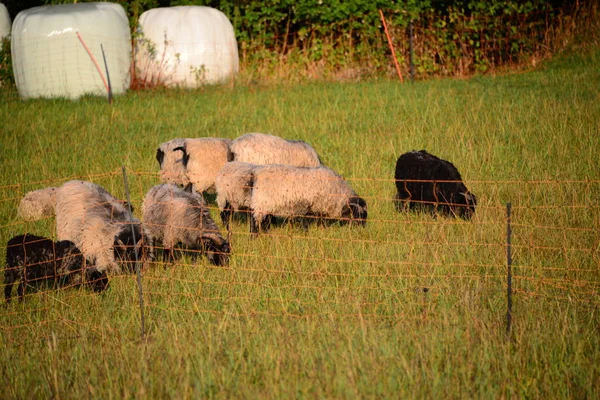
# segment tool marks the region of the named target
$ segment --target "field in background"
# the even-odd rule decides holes
[[[4,397],[136,397],[140,398],[191,397],[442,397],[561,397],[594,398],[600,394],[600,270],[600,181],[598,163],[600,119],[600,51],[563,56],[531,73],[403,84],[382,80],[352,84],[258,85],[207,88],[196,91],[141,91],[117,98],[111,107],[102,99],[20,101],[15,91],[0,91],[0,243],[24,231],[53,237],[53,218],[27,224],[15,216],[18,203],[24,192],[75,178],[92,180],[122,199],[125,195],[120,167],[126,166],[137,216],[146,190],[158,182],[157,144],[176,137],[235,137],[248,132],[263,132],[310,142],[325,163],[343,175],[370,206],[367,228],[311,227],[306,231],[286,224],[253,241],[243,220],[234,225],[232,258],[229,267],[213,267],[203,258],[195,265],[186,259],[174,266],[153,265],[143,273],[146,337],[140,338],[140,314],[135,276],[113,277],[109,292],[96,296],[83,290],[41,291],[0,309],[0,367]],[[472,222],[395,212],[392,202],[394,164],[400,153],[421,148],[455,163],[469,188],[478,196],[478,209]],[[513,332],[506,338],[506,202],[513,204],[514,283],[515,287]]]

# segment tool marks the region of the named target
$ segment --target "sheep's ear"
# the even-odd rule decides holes
[[[158,162],[160,167],[162,167],[163,162],[164,158],[164,151],[163,151],[159,148],[158,147],[156,154],[156,158]]]
[[[183,153],[182,163],[186,168],[190,157],[186,150],[185,146],[180,146],[175,148],[174,147],[173,151],[182,151]]]

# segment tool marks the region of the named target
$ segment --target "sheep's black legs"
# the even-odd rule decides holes
[[[255,217],[252,214],[250,217],[250,233],[256,236],[259,233],[258,224]]]
[[[232,217],[233,211],[231,205],[227,201],[224,208],[221,212],[220,215],[223,224],[228,230],[230,225]]]
[[[22,301],[25,293],[25,284],[26,284],[24,280],[21,280],[18,287],[17,292],[20,301]]]

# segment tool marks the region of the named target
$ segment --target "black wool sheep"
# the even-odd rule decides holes
[[[422,209],[449,216],[457,216],[468,220],[474,215],[476,203],[476,196],[468,190],[462,181],[461,175],[453,164],[430,154],[426,150],[408,152],[400,156],[396,163],[395,178],[397,193],[395,200],[396,207],[400,210],[403,205],[411,209]]]
[[[72,241],[65,240],[54,242],[47,238],[29,234],[24,234],[11,238],[7,244],[7,250],[5,272],[5,297],[8,303],[11,298],[13,282],[20,281],[17,291],[18,296],[22,299],[29,282],[39,282],[49,280],[53,281],[55,285],[79,285],[83,283],[90,289],[99,293],[108,287],[108,279],[105,272],[98,271],[95,266],[87,265],[81,252]],[[82,278],[85,272],[85,279]]]

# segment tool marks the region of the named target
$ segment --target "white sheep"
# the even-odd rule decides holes
[[[217,226],[211,217],[202,196],[194,192],[189,192],[175,185],[169,184],[162,184],[152,187],[144,198],[142,208],[144,223],[157,244],[162,243],[163,247],[163,261],[174,260],[173,252],[179,242],[185,249],[204,253],[213,265],[223,265],[227,263],[230,251],[229,242],[222,237]]]
[[[71,180],[56,188],[48,188],[27,193],[18,207],[24,219],[37,219],[41,216],[51,214],[53,208],[56,218],[57,236],[59,240],[70,240],[79,248],[87,259],[97,267],[98,271],[110,274],[118,274],[124,271],[122,267],[133,273],[136,260],[142,261],[152,258],[152,253],[144,251],[152,241],[151,237],[141,224],[130,212],[128,208],[99,185],[90,182]],[[24,206],[23,202],[38,202],[46,212],[42,215],[33,208]],[[48,196],[49,192],[55,192],[54,196]]]
[[[277,164],[310,167],[317,167],[321,165],[321,161],[316,151],[307,142],[292,140],[287,140],[276,136],[259,133],[249,133],[241,136],[231,142],[230,148],[234,161],[245,162],[260,165]]]
[[[327,167],[320,167],[312,168],[281,165],[267,165],[253,171],[252,192],[250,202],[251,215],[250,232],[258,235],[259,229],[268,230],[267,217],[272,216],[278,216],[287,218],[306,217],[318,218],[322,220],[337,220],[364,225],[367,218],[367,205],[364,199],[358,196],[343,178]]]

